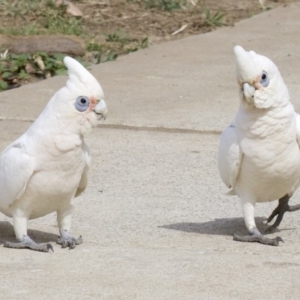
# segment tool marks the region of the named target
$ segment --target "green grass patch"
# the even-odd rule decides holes
[[[119,29],[114,32],[104,34],[106,40],[105,43],[100,44],[94,41],[95,40],[91,38],[87,46],[87,51],[93,52],[95,57],[95,63],[97,64],[115,60],[120,55],[128,53],[137,51],[137,50],[146,48],[150,45],[147,37],[140,39],[134,39],[130,38]]]
[[[3,53],[0,61],[0,91],[20,86],[21,83],[33,77],[42,78],[40,79],[51,77],[55,75],[66,74],[67,70],[63,63],[63,59],[65,55],[61,54],[48,55],[48,54],[44,52],[40,52],[33,55],[25,54],[9,54],[4,57]]]
[[[27,1],[8,1],[0,0],[0,11],[14,19],[22,22],[23,17],[34,20],[28,25],[19,27],[18,21],[16,27],[12,26],[9,28],[2,28],[0,25],[0,33],[12,35],[28,35],[51,34],[59,34],[74,35],[78,36],[86,34],[82,20],[68,15],[66,12],[66,6],[64,5],[57,7],[55,4],[55,0]]]
[[[146,7],[150,8],[154,8],[167,11],[171,11],[175,10],[180,9],[186,4],[186,1],[182,0],[143,0],[141,1]]]
[[[216,27],[227,26],[226,22],[223,21],[225,14],[220,12],[219,11],[213,14],[212,14],[210,9],[206,8],[205,11],[205,24],[208,26]]]
[[[41,35],[53,35],[57,34],[77,36],[81,37],[86,43],[87,51],[92,53],[94,63],[102,63],[115,60],[120,55],[139,50],[148,47],[149,42],[147,37],[141,38],[131,38],[121,30],[117,30],[104,34],[105,41],[100,43],[94,41],[95,37],[89,36],[84,25],[85,19],[67,15],[65,5],[55,6],[55,0],[35,0],[27,1],[5,0],[0,0],[0,15],[5,17],[6,22],[0,23],[0,34],[20,36]],[[5,49],[0,49],[0,91],[15,87],[36,77],[40,79],[47,78],[56,75],[66,73],[66,69],[63,63],[64,54],[58,54],[50,55],[44,52],[37,53],[33,55],[25,54],[18,55],[14,54],[5,54]],[[175,0],[161,0],[161,4],[159,4],[160,0],[150,0],[149,5],[162,4],[161,9],[172,10],[183,1]],[[146,2],[149,0],[141,0]]]

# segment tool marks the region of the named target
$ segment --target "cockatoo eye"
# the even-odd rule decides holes
[[[269,84],[269,79],[268,75],[266,71],[263,71],[262,74],[261,78],[260,83],[263,87],[267,87]]]
[[[82,112],[86,111],[89,107],[90,101],[88,97],[84,96],[80,96],[76,99],[75,106],[75,107],[78,111]]]

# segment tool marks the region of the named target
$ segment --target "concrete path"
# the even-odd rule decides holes
[[[83,234],[84,243],[71,252],[54,243],[58,235],[55,213],[29,222],[29,235],[39,242],[52,242],[55,252],[47,254],[24,250],[20,251],[0,247],[1,299],[178,299],[298,299],[300,295],[299,277],[300,273],[300,213],[287,214],[278,231],[269,237],[281,236],[285,242],[278,247],[269,247],[258,244],[232,242],[232,233],[246,234],[239,198],[225,196],[226,189],[219,177],[216,164],[219,134],[232,119],[238,107],[238,96],[232,47],[237,44],[270,57],[277,64],[288,87],[295,107],[300,111],[300,72],[299,3],[269,11],[239,23],[235,27],[220,29],[211,33],[157,45],[121,58],[116,61],[94,67],[92,71],[103,87],[109,109],[109,118],[86,138],[93,156],[93,165],[90,175],[90,184],[85,194],[76,200],[72,231],[77,235]],[[66,78],[61,76],[0,94],[1,150],[25,131],[57,89],[64,85]],[[258,227],[262,230],[267,227],[262,222],[270,213],[277,203],[258,204],[256,211]],[[0,215],[0,239],[13,240],[14,234],[10,219]],[[291,202],[299,203],[299,192]]]

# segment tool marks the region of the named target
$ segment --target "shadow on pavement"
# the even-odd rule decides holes
[[[202,223],[193,223],[185,222],[159,226],[161,228],[169,229],[173,230],[177,230],[185,232],[204,234],[215,235],[231,235],[235,234],[242,235],[246,235],[247,233],[246,226],[245,228],[244,218],[227,218],[215,219],[214,221],[210,221]],[[258,217],[254,220],[256,220],[256,224],[259,229],[263,234],[268,227],[269,226],[262,223],[267,219],[263,217]],[[280,230],[276,229],[275,232]]]
[[[28,234],[34,241],[38,243],[55,242],[57,241],[58,235],[37,230],[34,230],[28,229]],[[7,221],[0,221],[0,240],[4,241],[15,242],[16,240],[15,236],[14,229],[11,223]]]

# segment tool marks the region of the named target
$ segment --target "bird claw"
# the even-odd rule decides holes
[[[50,249],[53,253],[54,251],[53,246],[50,244],[46,244],[46,246],[48,250],[48,253]]]
[[[66,248],[68,247],[70,249],[74,249],[76,245],[74,241],[72,240],[70,241],[64,240],[59,237],[58,238],[57,243],[61,245],[61,248]]]
[[[26,236],[24,235],[22,239],[18,242],[14,243],[5,241],[4,243],[4,247],[16,249],[30,249],[36,251],[45,252],[49,252],[50,249],[53,253],[55,251],[50,243],[41,245],[36,243],[28,236]]]
[[[280,224],[283,218],[285,212],[291,212],[296,211],[300,209],[300,205],[298,205],[290,206],[288,203],[290,196],[286,195],[285,196],[279,199],[279,202],[277,207],[276,207],[268,218],[267,220],[267,224],[271,222],[276,215],[277,217],[274,223],[274,224],[266,229],[265,233],[270,233],[274,231]]]
[[[245,236],[239,236],[235,234],[233,236],[233,240],[243,242],[256,242],[267,245],[274,246],[278,246],[279,244],[279,242],[284,242],[282,238],[278,236],[273,239],[267,238],[260,233],[257,228],[254,228],[250,234],[251,235]]]
[[[61,248],[69,248],[69,250],[74,249],[75,247],[83,242],[82,237],[83,236],[79,236],[77,239],[73,237],[73,236],[69,234],[67,230],[62,230],[61,232],[61,236],[58,237],[57,244],[59,244],[63,247]]]

